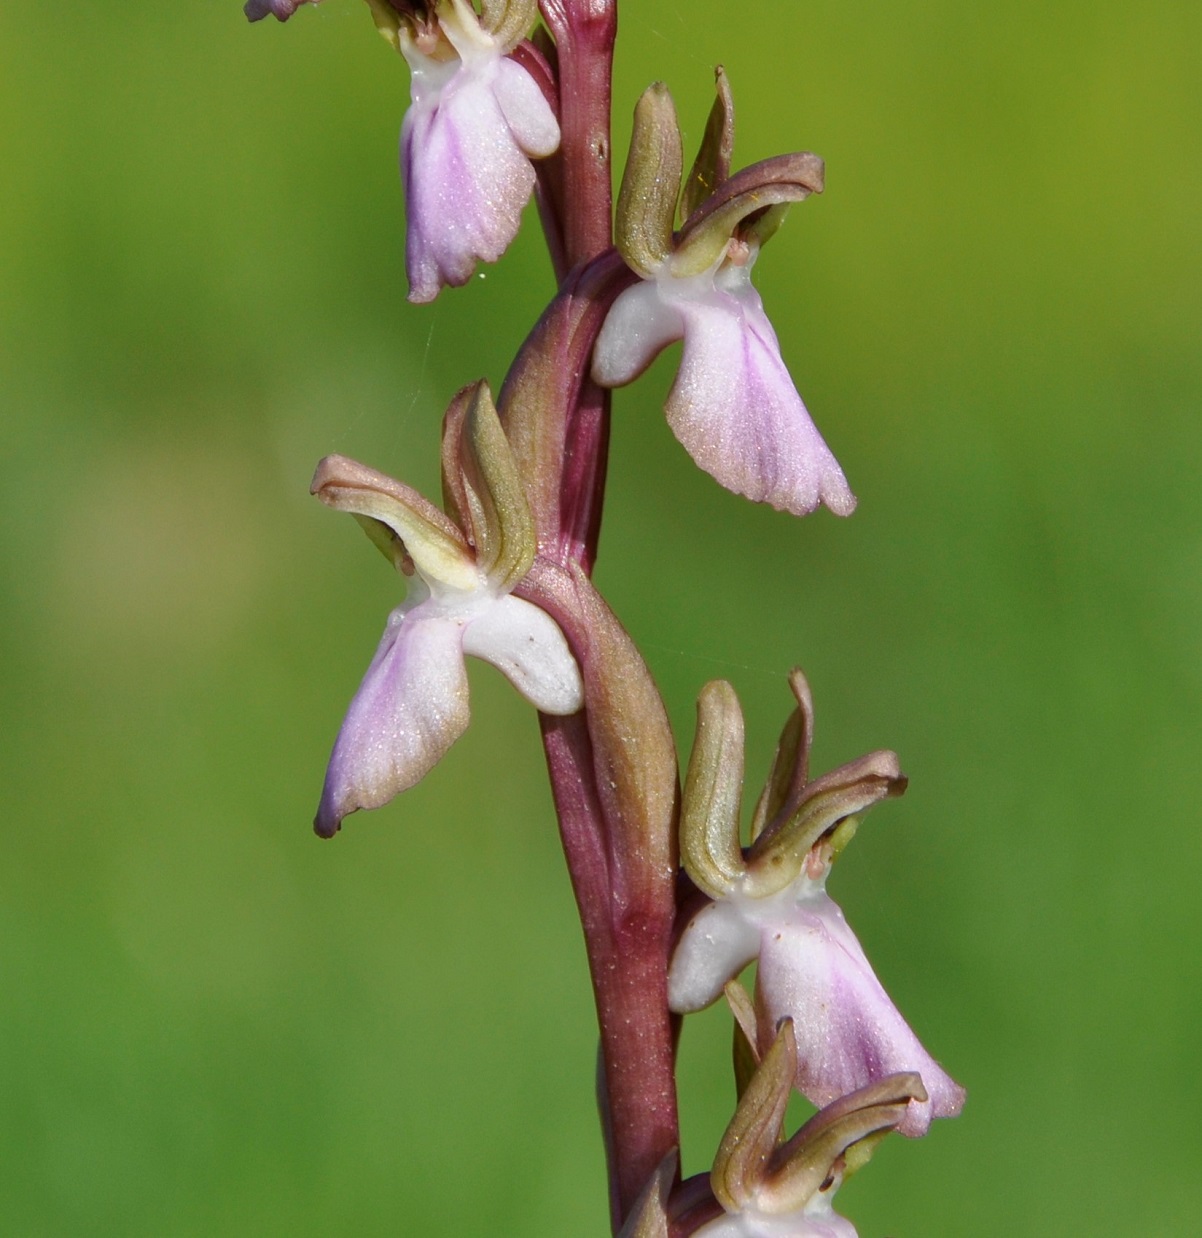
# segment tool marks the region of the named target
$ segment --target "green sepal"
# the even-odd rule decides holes
[[[753,1001],[741,984],[736,980],[730,980],[724,987],[723,991],[733,1018],[732,1057],[737,1099],[741,1099],[755,1074],[760,1062],[757,1046],[757,1020]]]
[[[618,1238],[669,1238],[668,1202],[671,1190],[676,1178],[679,1158],[677,1149],[673,1149],[665,1157],[637,1199],[619,1233]]]
[[[444,414],[441,443],[441,475],[443,508],[448,517],[461,528],[467,528],[469,510],[460,457],[464,421],[475,390],[475,384],[469,384],[456,393]]]
[[[618,200],[615,225],[615,244],[628,265],[644,278],[651,278],[672,253],[674,223],[683,167],[683,151],[676,111],[670,93],[663,83],[655,82],[645,90],[635,108],[632,138]]]
[[[851,1177],[868,1163],[877,1147],[891,1132],[893,1128],[889,1127],[875,1132],[863,1138],[846,1149],[843,1160],[843,1180]]]
[[[776,1149],[755,1201],[761,1211],[778,1215],[800,1212],[815,1195],[839,1179],[849,1150],[861,1149],[854,1158],[857,1168],[862,1167],[880,1139],[904,1119],[910,1100],[926,1101],[927,1094],[918,1073],[892,1074],[833,1102],[813,1116],[792,1138]]]
[[[858,816],[852,815],[842,820],[831,833],[829,839],[829,857],[832,864],[839,857],[858,831],[860,821]]]
[[[400,13],[386,0],[366,0],[377,31],[397,52],[401,53],[401,32],[402,26],[408,27]]]
[[[482,0],[482,24],[507,53],[530,34],[539,16],[538,0]]]
[[[801,871],[810,850],[822,837],[845,819],[884,799],[902,794],[907,784],[895,753],[884,749],[867,755],[827,774],[808,785],[800,802],[789,814],[757,838],[747,857],[748,868],[747,889],[758,897],[765,897],[787,886]],[[846,834],[841,841],[841,847],[850,839]]]
[[[740,225],[739,233],[742,240],[760,249],[779,229],[787,216],[792,203],[787,202],[767,207],[758,213],[745,218]]]
[[[811,691],[804,673],[797,667],[789,673],[789,685],[798,704],[782,729],[767,782],[754,810],[750,836],[753,843],[768,826],[774,823],[787,804],[801,798],[807,780],[814,725],[814,711]]]
[[[818,156],[807,152],[777,156],[745,168],[726,181],[694,212],[680,232],[671,265],[673,275],[682,279],[708,270],[721,258],[729,241],[739,233],[744,220],[768,209],[803,200],[811,194],[821,192],[824,184],[824,164]]]
[[[375,545],[402,571],[407,555],[427,582],[469,592],[479,588],[480,580],[473,555],[461,532],[445,515],[410,487],[346,457],[331,455],[318,463],[310,492],[331,508],[357,516]]]
[[[716,99],[711,109],[697,156],[683,188],[680,204],[680,219],[683,224],[729,177],[734,141],[734,108],[730,86],[723,67],[719,65],[715,70]]]
[[[387,525],[372,517],[352,513],[354,518],[372,543],[378,549],[397,571],[406,576],[411,576],[415,570],[413,561],[399,535]]]
[[[468,529],[477,551],[477,565],[496,589],[508,590],[530,569],[536,550],[534,524],[510,445],[502,427],[487,382],[481,381],[471,389],[462,417],[459,457],[463,487],[461,496],[450,486],[456,505],[465,504]]]
[[[776,1146],[791,1092],[796,1069],[796,1045],[791,1018],[782,1022],[776,1037],[739,1101],[736,1111],[722,1138],[711,1173],[711,1186],[716,1198],[728,1212],[737,1213],[752,1204],[758,1205],[758,1194]]]
[[[680,831],[681,860],[686,871],[697,887],[714,900],[724,898],[747,872],[739,842],[740,809],[744,768],[744,725],[741,709],[733,687],[727,681],[717,680],[706,684],[698,697],[697,728],[683,792]]]

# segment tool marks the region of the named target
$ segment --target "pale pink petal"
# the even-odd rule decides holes
[[[812,1213],[809,1208],[801,1213],[775,1216],[756,1212],[722,1216],[696,1230],[696,1238],[857,1238],[857,1231],[849,1221],[826,1208]]]
[[[824,894],[815,894],[794,908],[788,916],[763,930],[757,979],[757,1000],[762,1011],[761,1032],[768,1037],[785,1016],[793,1018],[798,1054],[797,1088],[821,1107],[875,1080],[903,1070],[919,1072],[930,1099],[925,1102],[912,1101],[898,1131],[907,1136],[925,1135],[932,1118],[956,1116],[964,1103],[964,1092],[925,1050],[885,992],[837,905]]]
[[[431,301],[443,285],[459,286],[467,282],[479,261],[496,262],[518,232],[522,211],[532,194],[536,174],[520,142],[529,139],[544,148],[548,139],[547,117],[530,108],[531,96],[516,86],[515,74],[526,77],[546,114],[550,111],[538,89],[523,68],[497,54],[442,64],[411,61],[413,102],[405,117],[401,135],[401,168],[406,197],[407,221],[406,264],[412,301]],[[523,135],[515,137],[505,110],[516,116]],[[504,104],[494,92],[500,83]]]
[[[604,387],[619,387],[631,382],[643,373],[663,348],[683,336],[685,320],[675,299],[662,293],[659,281],[640,281],[620,294],[609,310],[594,348],[592,374],[594,380]]]
[[[776,338],[745,268],[725,268],[709,296],[684,298],[678,303],[685,322],[683,358],[666,407],[670,426],[697,464],[729,490],[803,516],[823,503],[838,515],[848,515],[856,503],[838,464],[811,419],[782,360]]]
[[[720,996],[726,983],[733,978],[755,957],[760,944],[759,930],[749,922],[743,911],[732,902],[722,901],[706,905],[688,924],[674,952],[669,971],[668,994],[670,1009],[677,1013],[691,1013],[705,1008]]]
[[[572,714],[583,706],[583,687],[578,666],[558,625],[544,610],[524,600],[508,594],[491,603],[471,619],[464,631],[463,651],[488,661],[501,670],[522,695],[542,712],[558,715]]]
[[[336,833],[343,818],[356,810],[379,807],[420,780],[464,731],[469,720],[467,680],[463,660],[463,621],[423,604],[407,610],[403,607],[393,612],[378,650],[350,706],[332,752],[315,827],[326,838]]]
[[[557,119],[541,89],[527,70],[518,63],[508,58],[502,58],[497,65],[493,91],[500,109],[517,145],[531,159],[548,157],[557,150],[560,142],[560,131]]]

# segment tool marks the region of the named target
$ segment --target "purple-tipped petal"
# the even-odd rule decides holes
[[[467,679],[463,659],[463,620],[420,605],[410,609],[400,608],[390,615],[384,637],[350,706],[333,749],[315,825],[316,832],[326,838],[337,832],[344,817],[357,810],[379,807],[420,780],[465,730],[469,719]]]
[[[412,302],[430,302],[444,285],[459,286],[467,282],[479,261],[496,262],[518,232],[522,212],[532,193],[536,176],[529,155],[550,154],[558,145],[558,125],[544,97],[525,69],[497,53],[476,53],[467,61],[438,62],[410,53],[413,102],[405,117],[401,135],[401,169],[406,198],[407,220],[406,264]]]
[[[686,323],[675,300],[662,294],[658,281],[641,281],[620,294],[608,312],[594,348],[592,370],[593,379],[604,387],[620,387],[633,381],[645,371],[663,348],[682,337]]]
[[[679,299],[685,324],[683,359],[666,407],[670,426],[697,464],[730,490],[797,515],[809,514],[822,502],[837,515],[849,515],[856,505],[843,473],[806,410],[781,357],[778,342],[745,267],[726,266],[706,295]]]
[[[926,1051],[882,987],[838,906],[825,893],[815,893],[791,910],[789,915],[763,931],[757,979],[757,999],[762,1011],[761,1032],[768,1036],[784,1016],[793,1018],[798,1060],[797,1088],[821,1107],[875,1080],[897,1072],[918,1072],[930,1098],[925,1102],[912,1101],[898,1131],[911,1137],[925,1134],[932,1118],[957,1116],[966,1095]]]
[[[689,922],[673,954],[668,977],[669,1008],[676,1013],[691,1013],[709,1006],[720,996],[726,983],[733,978],[755,957],[760,945],[760,932],[748,919],[741,907],[726,900],[708,904]]]
[[[522,695],[543,712],[556,715],[575,714],[583,705],[583,687],[578,666],[557,623],[543,609],[509,594],[491,603],[469,622],[464,632],[463,651],[488,661],[501,670]]]

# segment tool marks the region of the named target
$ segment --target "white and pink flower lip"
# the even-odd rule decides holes
[[[558,149],[561,134],[555,113],[537,82],[509,53],[526,36],[538,15],[533,0],[514,0],[507,6],[488,6],[497,19],[490,29],[466,0],[437,0],[431,20],[421,24],[405,20],[379,0],[372,6],[380,29],[403,55],[411,71],[411,104],[403,121],[400,142],[400,166],[407,211],[406,262],[411,302],[431,302],[443,287],[466,284],[479,262],[496,262],[514,239],[537,178],[531,160],[546,158]]]
[[[664,408],[670,427],[695,462],[728,490],[800,516],[823,504],[837,515],[849,515],[857,504],[842,470],[807,411],[782,358],[779,343],[750,276],[758,250],[741,243],[730,246],[741,258],[737,262],[725,253],[715,266],[698,275],[675,276],[669,263],[654,276],[622,292],[609,312],[594,352],[593,377],[605,387],[623,386],[643,372],[666,345],[683,340],[681,361]]]

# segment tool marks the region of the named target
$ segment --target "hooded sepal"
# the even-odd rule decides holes
[[[728,79],[722,66],[717,66],[715,73],[716,96],[696,158],[685,183],[680,202],[680,217],[682,222],[688,219],[698,208],[729,176],[734,140],[734,106]]]
[[[526,574],[535,558],[536,546],[533,520],[513,454],[497,414],[487,383],[482,380],[456,397],[444,422],[443,474],[445,499],[464,523],[477,556],[477,565],[495,589],[508,589]]]
[[[374,543],[404,576],[412,576],[415,571],[435,588],[472,590],[479,582],[472,552],[462,532],[441,512],[413,489],[375,470],[341,455],[330,455],[319,462],[309,491],[332,509],[356,515]]]
[[[791,1092],[796,1066],[796,1055],[792,1023],[787,1018],[782,1023],[771,1045],[763,1056],[758,1068],[740,1098],[734,1115],[720,1143],[711,1174],[711,1185],[715,1196],[728,1212],[737,1213],[754,1204],[767,1174],[778,1140]]]
[[[760,243],[768,238],[755,230],[758,219],[771,209],[786,207],[824,189],[824,165],[822,159],[808,151],[775,157],[748,167],[726,180],[689,216],[681,230],[671,261],[673,274],[680,279],[704,272],[720,260],[731,242]],[[782,217],[777,214],[777,227]]]
[[[741,1099],[722,1141],[710,1176],[712,1192],[727,1214],[696,1231],[711,1238],[785,1238],[854,1238],[855,1228],[832,1211],[831,1202],[852,1161],[862,1165],[869,1152],[857,1156],[857,1150],[870,1147],[903,1119],[910,1101],[925,1097],[920,1078],[912,1073],[890,1076],[843,1098],[816,1114],[789,1141],[782,1141],[781,1124],[791,1094],[796,1052],[791,1021],[784,1019]]]
[[[616,212],[615,231],[616,246],[630,267],[644,278],[652,278],[672,254],[673,232],[683,162],[682,143],[674,104],[666,86],[658,81],[649,86],[636,104],[631,145],[622,180]]]
[[[750,849],[747,862],[752,875],[745,888],[758,897],[774,894],[795,879],[802,871],[815,847],[824,836],[833,835],[840,824],[883,799],[903,794],[908,781],[901,772],[897,754],[879,750],[844,766],[807,785],[792,810],[779,816],[773,827],[761,833]],[[832,849],[828,860],[836,858],[837,852]]]
[[[539,18],[538,0],[481,0],[481,24],[491,35],[496,42],[508,52],[529,35]]]
[[[711,898],[721,898],[740,882],[747,873],[739,838],[744,752],[744,730],[742,712],[733,687],[727,681],[712,681],[704,687],[698,699],[696,735],[688,768],[682,802],[680,835],[682,864],[695,885]]]
[[[775,821],[786,805],[799,799],[808,780],[810,753],[813,739],[814,713],[812,695],[807,679],[800,668],[793,668],[787,677],[797,705],[783,727],[766,784],[754,810],[750,833],[753,844],[770,821]]]
[[[883,1136],[899,1127],[906,1117],[910,1103],[928,1099],[919,1074],[903,1072],[880,1079],[843,1097],[818,1112],[774,1152],[757,1199],[761,1210],[777,1213],[800,1212],[819,1192],[830,1191],[854,1169],[862,1168]]]

